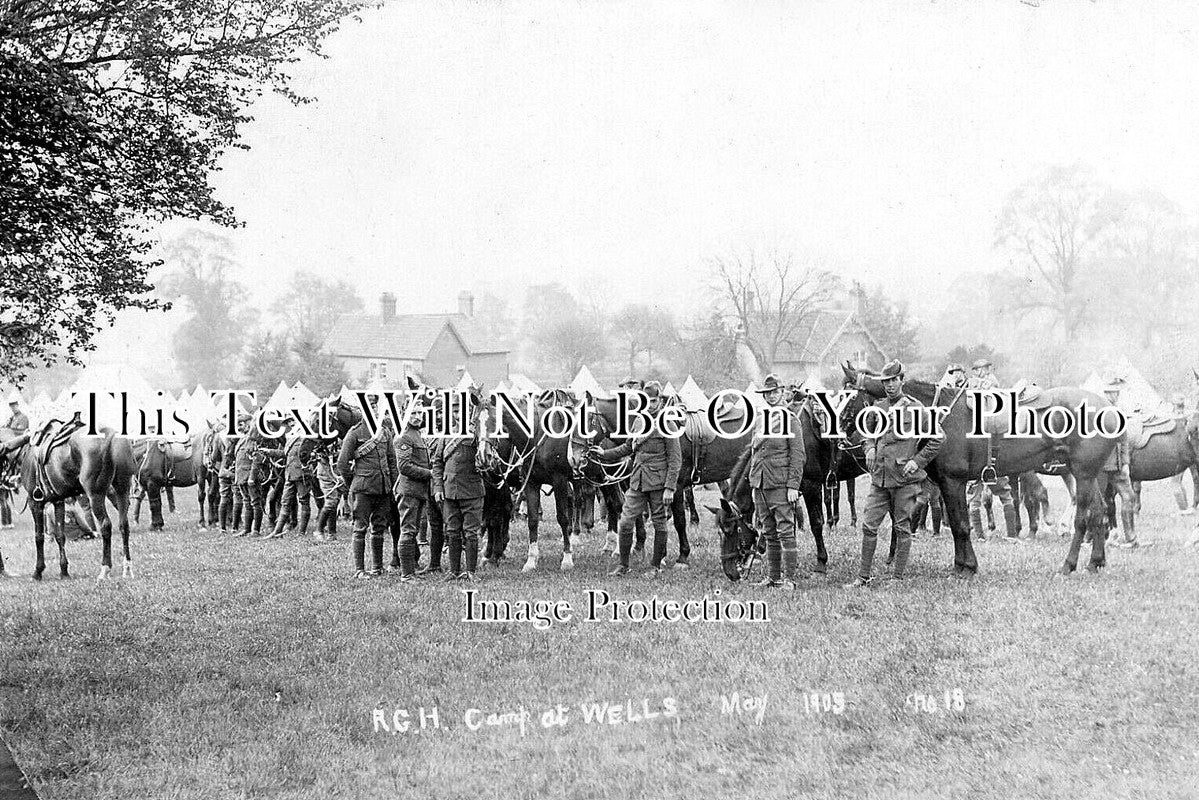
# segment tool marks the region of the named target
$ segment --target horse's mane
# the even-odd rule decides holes
[[[740,455],[734,465],[730,473],[728,486],[731,495],[735,495],[740,484],[747,479],[751,454],[751,448],[747,446]]]

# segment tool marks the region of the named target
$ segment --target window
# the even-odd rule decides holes
[[[387,381],[387,371],[388,361],[371,361],[369,368],[369,376],[371,381]]]

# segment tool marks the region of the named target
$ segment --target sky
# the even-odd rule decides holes
[[[954,302],[941,287],[962,273],[1003,268],[1008,256],[993,247],[994,223],[1008,193],[1044,166],[1083,160],[1116,186],[1158,188],[1190,210],[1199,210],[1199,81],[1199,11],[1194,4],[1065,0],[966,2],[388,2],[327,40],[325,60],[307,59],[296,68],[297,88],[317,99],[299,107],[273,96],[259,102],[244,137],[251,150],[228,153],[214,181],[218,197],[232,205],[245,226],[229,232],[255,300],[265,305],[297,268],[352,281],[373,311],[380,291],[397,292],[402,312],[450,311],[461,288],[491,289],[518,300],[529,283],[555,281],[616,307],[634,301],[666,305],[683,312],[711,303],[708,265],[713,257],[751,249],[779,248],[913,302],[918,317]]]

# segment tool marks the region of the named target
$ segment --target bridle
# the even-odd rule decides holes
[[[592,458],[589,448],[611,438],[613,430],[606,418],[597,411],[592,411],[588,416],[588,420],[593,423],[596,433],[590,440],[572,435],[568,445],[568,461],[571,465],[574,479],[582,480],[595,487],[604,487],[621,483],[629,478],[632,472],[632,458],[627,458],[615,463],[606,463]],[[582,455],[576,459],[573,451],[577,442],[581,447]],[[586,469],[592,465],[599,473],[600,477],[593,477]]]

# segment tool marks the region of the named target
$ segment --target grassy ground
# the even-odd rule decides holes
[[[1192,519],[1175,517],[1167,484],[1147,485],[1140,528],[1158,544],[1145,552],[1112,552],[1104,576],[1053,579],[1066,545],[1055,536],[1018,546],[992,541],[980,545],[981,577],[969,584],[945,579],[951,540],[922,538],[914,545],[912,581],[853,593],[840,588],[856,565],[857,532],[844,527],[831,535],[831,577],[794,597],[729,583],[719,574],[710,522],[695,539],[695,569],[659,579],[607,579],[598,534],[578,544],[574,574],[558,573],[558,538],[544,536],[542,570],[522,576],[523,526],[515,528],[514,561],[478,586],[487,599],[567,599],[580,609],[588,586],[626,598],[767,597],[770,624],[569,622],[540,632],[528,624],[463,623],[464,597],[458,585],[350,581],[348,545],[231,540],[195,530],[190,513],[169,518],[167,532],[134,531],[135,578],[97,585],[98,542],[70,543],[75,579],[59,582],[55,555],[44,584],[33,584],[29,522],[0,536],[9,568],[23,576],[0,583],[0,730],[44,798],[435,797],[923,797],[1193,797],[1199,769],[1199,640],[1193,630],[1199,601],[1199,549],[1182,547]],[[579,704],[609,701],[662,712],[669,697],[677,704],[678,716],[618,724],[585,722]],[[394,734],[374,729],[372,711],[409,709],[417,729],[420,707],[437,707],[442,728]],[[515,726],[467,728],[466,710],[520,711],[531,713],[525,735]],[[722,713],[721,698],[734,692],[766,698],[763,715]],[[805,707],[807,693],[841,693],[843,713]],[[566,725],[543,729],[539,714],[560,704],[569,707]],[[934,697],[927,711],[914,706],[916,693]],[[955,688],[965,707],[953,710]]]

